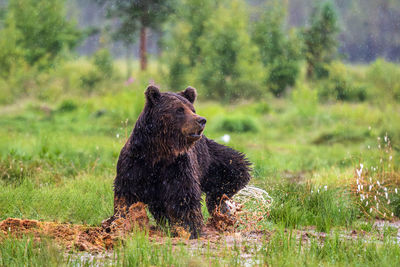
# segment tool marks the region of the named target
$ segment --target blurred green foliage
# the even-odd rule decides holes
[[[182,89],[187,85],[187,80],[194,81],[194,77],[189,77],[192,73],[197,64],[201,64],[201,59],[200,55],[202,47],[199,40],[205,31],[205,24],[209,19],[217,5],[216,1],[210,0],[182,0],[182,3],[177,10],[176,15],[172,16],[172,20],[167,27],[167,35],[163,42],[163,46],[165,53],[163,60],[168,66],[168,70],[166,79],[170,88],[175,91]]]
[[[30,65],[38,64],[42,67],[54,64],[54,59],[61,53],[63,49],[70,49],[75,47],[80,40],[81,34],[74,23],[66,19],[64,7],[64,0],[10,0],[8,8],[8,24],[6,28],[14,29],[19,32],[16,42],[16,46],[22,50],[24,60]]]
[[[351,101],[355,102],[360,101],[365,101],[368,97],[368,91],[367,84],[360,81],[351,75],[345,65],[338,61],[336,61],[326,65],[325,69],[327,70],[328,76],[325,80],[324,78],[319,85],[319,95],[322,100],[332,100]]]
[[[298,102],[302,101],[302,94],[289,92],[302,90],[304,82],[313,91],[317,91],[319,101],[360,101],[386,99],[398,101],[400,97],[399,67],[395,64],[379,60],[367,68],[354,68],[339,61],[332,61],[335,55],[337,43],[336,38],[338,30],[335,10],[329,1],[318,4],[310,18],[310,26],[303,30],[300,36],[295,28],[287,32],[285,22],[288,3],[277,1],[270,2],[260,11],[255,23],[249,23],[248,7],[243,0],[229,1],[215,1],[183,0],[169,3],[176,12],[170,15],[168,23],[164,30],[162,62],[148,71],[139,73],[128,67],[130,81],[136,80],[145,85],[151,81],[161,82],[173,91],[181,90],[190,84],[198,88],[200,97],[227,102],[250,98],[259,98],[268,99],[268,94],[279,96],[290,95],[293,100],[298,97]],[[88,60],[74,57],[68,51],[78,43],[81,35],[72,22],[66,19],[63,0],[46,1],[42,6],[40,1],[22,0],[11,0],[4,13],[0,33],[0,103],[11,103],[20,97],[37,97],[43,100],[56,98],[64,94],[75,94],[79,92],[90,94],[118,90],[114,82],[122,80],[122,68],[114,63],[109,51],[103,47]]]
[[[234,116],[224,116],[220,118],[216,118],[218,127],[217,126],[218,131],[225,132],[245,133],[246,132],[256,132],[259,130],[259,126],[257,121],[254,118],[245,116],[241,114],[242,115]]]
[[[300,54],[301,50],[300,41],[295,33],[286,34],[284,29],[286,17],[286,10],[287,8],[283,2],[279,1],[273,1],[267,3],[261,18],[255,23],[253,34],[254,43],[257,45],[260,51],[261,60],[266,69],[269,74],[266,80],[266,84],[274,95],[281,96],[288,87],[292,87],[295,83],[299,72],[301,55]]]
[[[261,95],[261,83],[264,75],[262,66],[259,60],[259,53],[257,48],[251,41],[250,37],[247,32],[248,28],[248,17],[245,7],[241,1],[230,1],[225,4],[220,4],[211,17],[205,24],[205,32],[201,37],[199,41],[201,49],[200,55],[201,61],[196,70],[199,74],[199,79],[203,87],[204,93],[209,97],[226,101],[244,97]]]
[[[303,32],[304,45],[305,47],[304,53],[307,63],[307,78],[317,78],[326,77],[329,71],[325,68],[326,64],[330,62],[336,54],[338,43],[336,39],[339,30],[337,22],[337,13],[332,2],[328,0],[329,1],[317,2],[314,10],[311,15],[309,25]]]
[[[311,119],[315,117],[313,116],[316,116],[318,109],[318,97],[317,92],[316,90],[312,90],[305,82],[304,84],[300,84],[292,93],[292,101],[294,105],[296,108],[296,113],[300,118]]]
[[[248,96],[260,96],[262,92],[262,85],[265,75],[259,57],[258,49],[253,43],[248,33],[248,17],[245,4],[241,1],[221,1],[217,3],[213,1],[194,1],[186,1],[189,8],[182,7],[179,20],[172,24],[170,40],[166,42],[166,61],[169,67],[168,74],[171,88],[176,89],[182,88],[185,81],[200,83],[199,87],[207,97],[226,101]]]
[[[387,100],[394,99],[400,102],[400,68],[398,64],[388,62],[382,59],[379,59],[369,66],[367,71],[365,75],[366,80],[368,84],[372,85],[372,93],[374,98],[383,99]]]
[[[108,49],[98,49],[93,56],[93,63],[101,74],[108,78],[112,77],[113,75],[114,68],[113,63],[113,59]]]
[[[3,30],[0,27],[0,77],[5,78],[16,68],[20,67],[24,63],[23,56],[24,52],[22,48],[17,45],[21,37],[21,34],[18,30],[16,26],[15,19],[13,14],[9,14],[4,24]]]

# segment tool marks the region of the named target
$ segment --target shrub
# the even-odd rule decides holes
[[[15,17],[11,14],[9,14],[5,22],[5,27],[2,29],[0,29],[0,78],[6,78],[9,76],[13,69],[20,67],[20,65],[24,63],[23,56],[24,51],[17,45],[21,37],[21,33],[16,27]]]
[[[113,73],[113,60],[109,50],[105,49],[101,49],[97,51],[96,51],[93,56],[93,63],[94,65],[97,69],[105,78],[109,78],[112,77]]]
[[[331,64],[326,66],[325,68],[329,73],[327,78],[320,83],[319,94],[320,98],[324,100],[328,100],[330,99],[334,100],[349,101],[365,101],[368,96],[367,86],[359,82],[354,81],[345,65],[340,62],[334,62]]]
[[[248,132],[256,132],[260,129],[259,128],[257,123],[253,118],[245,116],[227,116],[221,118],[217,120],[217,125],[218,125],[217,129],[220,131],[233,132],[239,133]]]
[[[232,1],[225,4],[221,4],[213,13],[210,19],[206,22],[204,32],[199,41],[201,49],[200,55],[201,63],[197,65],[197,71],[199,79],[203,85],[203,88],[208,97],[214,98],[227,101],[240,97],[253,96],[259,96],[262,92],[261,83],[265,76],[259,57],[259,53],[257,48],[251,41],[247,32],[248,28],[247,22],[248,17],[245,11],[245,7],[241,1]]]
[[[297,110],[297,114],[304,118],[309,118],[315,116],[317,112],[318,104],[318,100],[317,91],[315,90],[310,89],[306,84],[301,84],[303,85],[300,85],[293,91],[292,96],[292,101]]]
[[[276,96],[282,96],[282,95],[288,87],[293,86],[299,73],[299,65],[297,61],[293,61],[281,59],[274,62],[271,67],[269,73],[268,80],[267,78],[267,83],[269,87],[271,92]]]
[[[75,110],[79,107],[78,106],[74,100],[70,99],[65,99],[67,100],[63,100],[57,110],[61,112],[70,112]]]
[[[366,79],[368,83],[373,85],[374,89],[373,91],[374,97],[384,99],[394,99],[400,102],[400,67],[393,63],[387,62],[383,59],[379,59],[372,63],[367,70]]]
[[[286,36],[284,30],[284,23],[286,16],[286,12],[283,4],[279,1],[272,1],[272,4],[268,3],[264,13],[254,27],[253,36],[253,41],[259,47],[262,62],[269,73],[266,83],[272,93],[276,96],[281,96],[287,88],[293,86],[299,73],[299,62],[300,56],[299,41],[294,34]]]
[[[199,91],[203,91],[202,95],[207,97],[225,101],[230,101],[241,97],[258,96],[262,94],[262,84],[266,77],[266,71],[259,60],[259,50],[252,42],[248,34],[248,16],[245,10],[245,4],[242,0],[228,1],[213,1],[185,0],[178,10],[177,19],[171,23],[166,35],[164,60],[168,66],[168,84],[174,91],[183,88],[188,82],[195,82]]]
[[[15,18],[15,27],[20,33],[17,44],[17,47],[23,51],[23,57],[28,64],[33,65],[47,66],[53,64],[56,57],[65,49],[72,48],[77,45],[81,35],[73,23],[66,21],[64,10],[64,5],[63,0],[49,1],[13,0],[9,2],[7,17],[11,17]]]
[[[212,0],[183,0],[181,6],[180,4],[177,10],[177,14],[167,28],[168,30],[163,42],[164,50],[163,60],[169,68],[168,70],[166,79],[169,85],[172,90],[179,90],[185,86],[187,86],[187,80],[191,80],[192,77],[187,77],[193,72],[193,68],[201,61],[200,55],[201,51],[201,46],[199,41],[205,30],[205,24],[209,19],[213,12],[217,7],[217,3]]]
[[[259,102],[253,105],[253,107],[254,111],[259,114],[266,114],[270,112],[271,111],[271,107],[265,102]]]
[[[66,19],[64,4],[64,0],[54,0],[50,1],[44,0],[9,0],[8,15],[14,16],[16,29],[21,33],[18,40],[17,46],[24,51],[24,60],[31,65],[37,64],[43,66],[53,65],[55,58],[65,49],[73,48],[77,45],[81,35],[75,24]]]

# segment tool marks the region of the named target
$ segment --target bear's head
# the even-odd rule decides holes
[[[158,157],[164,157],[177,156],[188,151],[193,146],[196,141],[200,140],[206,123],[206,119],[196,114],[193,104],[197,96],[196,89],[189,87],[183,91],[178,93],[164,92],[163,94],[157,87],[150,85],[145,92],[146,100],[145,107],[138,121],[142,121],[140,127],[146,131],[141,133],[146,135],[149,146],[148,148],[158,152]],[[136,128],[140,125],[136,125]]]

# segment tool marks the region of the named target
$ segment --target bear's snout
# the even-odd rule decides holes
[[[197,118],[197,121],[202,128],[204,128],[207,121],[206,118],[202,117],[198,117],[200,118]]]

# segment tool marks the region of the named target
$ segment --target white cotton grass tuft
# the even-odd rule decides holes
[[[361,176],[363,169],[364,166],[361,162],[360,165],[360,169],[356,169],[356,173],[357,171],[358,178],[361,178]]]
[[[390,140],[386,133],[386,135],[378,138],[378,147],[382,155],[374,161],[371,165],[366,165],[359,163],[354,169],[353,181],[351,185],[351,193],[358,197],[356,200],[359,208],[368,216],[384,219],[393,219],[392,207],[393,203],[391,198],[392,194],[398,194],[399,188],[396,188],[397,180],[393,182],[393,167],[394,159]],[[376,149],[376,146],[368,145],[368,149]]]

